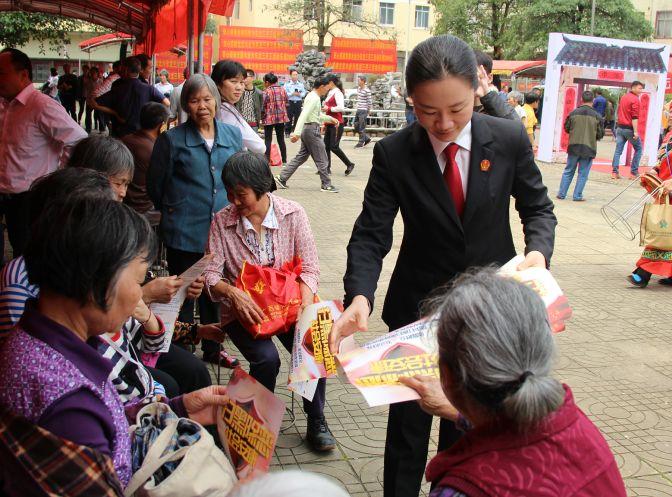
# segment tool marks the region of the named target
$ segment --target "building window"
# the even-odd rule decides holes
[[[359,21],[362,19],[362,6],[363,0],[343,0],[343,20],[350,22]]]
[[[50,76],[50,71],[51,67],[55,67],[55,63],[53,66],[50,62],[37,62],[33,61],[32,65],[33,73],[33,81],[40,83],[46,82]]]
[[[656,17],[655,34],[655,38],[672,38],[672,11],[658,11]]]
[[[380,2],[380,15],[379,17],[381,25],[394,25],[394,4],[387,2]]]
[[[415,7],[415,28],[428,29],[429,25],[429,6],[425,5],[420,5]]]

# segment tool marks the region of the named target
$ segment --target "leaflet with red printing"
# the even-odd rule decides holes
[[[545,268],[534,267],[525,269],[521,271],[517,270],[518,265],[524,261],[524,256],[520,255],[515,257],[499,269],[499,274],[508,276],[532,288],[542,299],[548,311],[549,322],[553,333],[561,332],[565,330],[565,323],[572,317],[572,310],[567,299],[559,285],[551,273]]]
[[[335,300],[313,303],[304,309],[297,322],[292,352],[289,376],[288,388],[310,401],[313,399],[317,385],[318,379],[337,375],[337,365],[334,356],[329,349],[329,334],[334,321],[344,312],[342,302]],[[353,349],[357,346],[353,337],[347,337],[341,344],[341,351]]]
[[[338,354],[337,359],[349,382],[357,388],[371,407],[418,399],[419,395],[414,390],[399,383],[399,377],[411,377],[417,375],[439,378],[438,359],[438,346],[436,336],[436,322],[432,319],[423,319],[377,338],[359,348]]]
[[[217,419],[217,427],[220,438],[239,478],[244,478],[253,472],[268,471],[285,411],[285,403],[239,367],[234,370],[227,387],[228,403],[219,409]]]

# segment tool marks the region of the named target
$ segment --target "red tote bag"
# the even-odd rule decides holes
[[[244,263],[240,275],[236,281],[236,287],[243,291],[262,309],[265,319],[261,324],[256,324],[250,327],[244,325],[247,330],[254,338],[269,337],[289,331],[296,322],[301,304],[301,294],[298,278],[302,270],[301,261],[298,257],[283,265],[279,270],[273,268]]]

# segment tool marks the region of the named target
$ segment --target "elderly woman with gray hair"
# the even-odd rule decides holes
[[[524,103],[524,96],[521,92],[517,91],[512,91],[508,93],[507,99],[507,103],[513,108],[523,124],[525,124],[526,113],[522,106]]]
[[[591,497],[608,496],[626,497],[625,488],[614,458],[603,436],[575,403],[571,389],[550,376],[555,348],[544,304],[534,291],[512,279],[503,277],[489,269],[459,277],[449,292],[435,301],[430,312],[436,318],[439,353],[440,383],[426,377],[404,378],[401,382],[417,390],[421,397],[420,404],[427,412],[455,422],[464,430],[464,435],[456,444],[434,457],[426,469],[426,477],[435,486],[430,497],[555,496]]]
[[[161,212],[160,234],[167,248],[168,267],[171,274],[180,274],[204,256],[210,225],[214,215],[228,204],[227,194],[221,178],[224,166],[229,157],[243,148],[241,133],[238,128],[221,122],[215,119],[221,105],[219,91],[211,78],[204,74],[194,74],[184,84],[180,97],[181,108],[189,115],[187,121],[159,136],[154,146],[147,178],[147,191],[156,208]],[[199,299],[200,319],[203,324],[219,322],[218,308],[204,293]],[[229,366],[229,356],[220,354],[218,345],[214,342],[203,341],[204,360]],[[178,319],[184,322],[193,322],[194,301],[185,301]]]

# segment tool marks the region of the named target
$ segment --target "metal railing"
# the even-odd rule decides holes
[[[378,132],[391,133],[400,129],[406,125],[405,111],[394,109],[374,109],[369,112],[366,122],[367,127],[367,131]],[[345,131],[353,131],[356,109],[347,109],[343,114],[345,126]]]

